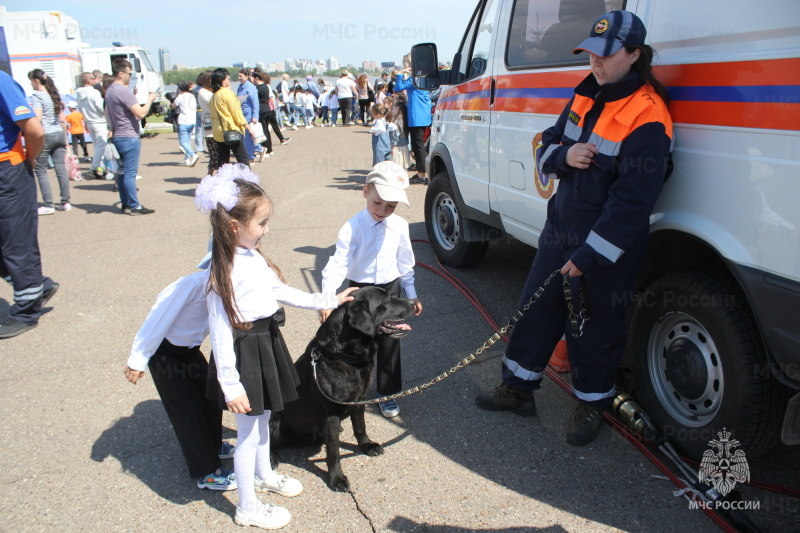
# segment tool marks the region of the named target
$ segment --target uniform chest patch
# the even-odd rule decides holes
[[[568,120],[574,124],[577,125],[579,124],[581,118],[578,114],[571,110],[568,116]]]

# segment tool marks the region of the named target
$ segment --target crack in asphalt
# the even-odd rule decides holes
[[[351,490],[350,492],[351,497],[358,511],[364,518],[368,522],[372,532],[377,533],[375,526],[372,520],[362,509],[355,494]]]

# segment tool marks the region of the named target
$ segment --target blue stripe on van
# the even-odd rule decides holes
[[[558,87],[556,88],[520,88],[498,89],[496,92],[496,98],[537,98],[560,99],[570,99],[574,94],[574,88],[568,87]]]
[[[793,85],[777,85],[773,86],[765,85],[763,86],[715,86],[671,87],[667,88],[670,99],[677,101],[698,101],[731,102],[778,103],[800,103],[800,87]]]
[[[480,90],[476,91],[467,93],[450,95],[444,98],[440,98],[440,102],[447,102],[463,100],[468,100],[484,98],[490,98],[491,94],[490,90]]]

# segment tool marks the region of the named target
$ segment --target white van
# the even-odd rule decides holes
[[[440,260],[455,267],[477,263],[486,252],[491,237],[507,234],[535,247],[545,222],[547,203],[558,183],[538,174],[533,157],[542,131],[553,125],[578,83],[589,73],[587,54],[573,55],[571,50],[585,38],[596,19],[609,10],[626,9],[636,13],[648,29],[648,43],[657,50],[655,74],[669,89],[674,130],[674,168],[652,215],[649,249],[632,296],[630,336],[620,383],[631,390],[667,436],[685,453],[698,458],[723,428],[733,431],[748,456],[764,452],[781,436],[788,445],[800,443],[800,255],[800,31],[800,1],[785,0],[737,2],[679,0],[480,0],[450,69],[439,71],[435,44],[417,44],[412,53],[415,86],[429,91],[443,85],[431,126],[429,170],[432,179],[426,195],[425,217],[428,234]]]
[[[108,74],[112,73],[112,64],[115,59],[120,58],[128,60],[131,64],[133,73],[131,81],[131,88],[136,88],[136,96],[140,104],[146,104],[150,93],[163,93],[164,84],[160,74],[152,65],[145,50],[137,46],[126,46],[115,43],[114,47],[100,48],[83,48],[80,53],[83,72],[91,72],[97,69]]]

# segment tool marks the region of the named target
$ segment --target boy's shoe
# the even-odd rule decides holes
[[[201,478],[197,482],[197,487],[201,489],[206,489],[220,491],[226,491],[238,489],[234,471],[220,468],[214,472]]]
[[[63,211],[69,211],[73,208],[69,202],[64,202],[66,203],[60,204],[61,205],[55,207],[56,210]]]
[[[155,213],[153,209],[144,208],[146,207],[140,205],[138,208],[130,208],[129,213],[129,214],[133,216],[150,214]]]
[[[43,215],[49,215],[53,214],[56,210],[52,207],[42,206],[38,208],[38,215],[42,216]]]
[[[193,167],[197,163],[200,158],[200,156],[199,155],[195,153],[191,158],[187,160],[187,166]]]
[[[107,180],[114,180],[116,176],[115,177],[115,173],[109,171],[109,172],[106,173],[105,178]]]
[[[286,497],[295,497],[303,491],[303,486],[298,480],[284,475],[277,475],[272,482],[268,482],[260,478],[256,475],[255,477],[254,488],[256,492],[273,492]]]
[[[254,526],[266,529],[279,529],[288,524],[291,519],[291,514],[285,508],[271,504],[266,504],[256,501],[253,511],[247,512],[237,506],[234,521],[237,525],[244,526]]]
[[[573,409],[570,415],[566,437],[567,442],[572,445],[581,446],[591,443],[596,438],[602,424],[602,417],[603,409],[580,402]]]
[[[502,383],[489,392],[481,392],[475,399],[476,405],[480,408],[494,411],[509,410],[521,416],[534,416],[536,413],[536,407],[533,392],[512,387]]]
[[[43,306],[47,304],[52,297],[56,294],[60,286],[58,282],[54,282],[50,289],[43,290]]]
[[[427,178],[420,177],[418,173],[416,175],[410,178],[409,181],[410,184],[425,184],[429,183]]]
[[[235,453],[235,446],[227,442],[223,442],[220,447],[218,455],[220,459],[224,460],[233,458]]]
[[[400,411],[399,406],[395,400],[387,400],[379,403],[382,415],[387,418],[393,418],[399,415]]]
[[[12,338],[38,326],[38,322],[32,323],[26,323],[10,317],[2,324],[0,324],[0,339]]]
[[[286,137],[281,143],[281,145],[286,145],[291,141],[291,137]]]

